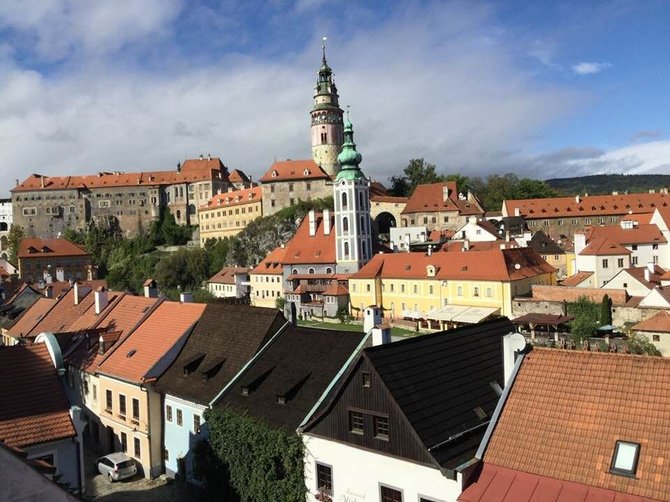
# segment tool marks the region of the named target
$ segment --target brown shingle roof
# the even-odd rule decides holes
[[[593,275],[593,272],[587,271],[581,271],[583,272],[578,272],[571,276],[566,278],[561,281],[561,285],[567,287],[575,287],[577,286]]]
[[[166,301],[159,305],[143,323],[131,333],[99,367],[99,373],[136,383],[142,382],[151,368],[184,336],[200,317],[205,308],[205,304],[185,303]]]
[[[312,160],[294,160],[276,161],[260,179],[259,182],[264,183],[305,179],[330,179],[329,175],[319,166]]]
[[[59,257],[76,256],[89,256],[88,252],[77,245],[63,238],[51,239],[25,238],[20,241],[18,256],[20,259],[27,258]]]
[[[211,283],[228,284],[235,284],[235,275],[241,274],[245,275],[249,274],[249,268],[241,267],[225,267],[222,269],[207,281]]]
[[[665,461],[670,451],[667,425],[670,421],[670,359],[658,357],[548,349],[534,349],[525,356],[498,421],[483,459],[487,463],[529,473],[660,500],[670,500],[667,482],[670,477],[670,462]],[[609,473],[617,439],[641,444],[637,471],[634,478]]]
[[[46,345],[42,343],[28,346],[20,345],[8,347],[0,347],[0,441],[16,447],[24,447],[72,437],[76,435],[69,413],[69,405],[48,351]]]

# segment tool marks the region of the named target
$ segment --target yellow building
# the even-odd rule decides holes
[[[287,247],[281,246],[276,248],[266,256],[262,262],[250,272],[250,294],[251,304],[257,307],[276,308],[277,298],[283,297],[283,262]]]
[[[420,319],[431,321],[430,326],[443,328],[446,323],[477,322],[476,316],[484,317],[493,314],[512,315],[512,299],[519,295],[530,294],[532,284],[556,285],[556,271],[532,248],[515,248],[483,251],[415,253],[378,254],[366,265],[349,279],[349,290],[353,312],[362,312],[364,307],[371,305],[382,306],[386,319]],[[453,307],[468,307],[473,309],[466,315],[466,309],[457,309]]]
[[[263,215],[262,200],[262,190],[260,186],[247,189],[233,191],[216,195],[209,200],[206,206],[200,207],[199,214],[200,242],[202,246],[209,239],[216,239],[234,236],[246,227],[250,222]]]

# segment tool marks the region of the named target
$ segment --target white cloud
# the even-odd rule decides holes
[[[609,63],[583,62],[579,62],[581,63],[576,64],[571,67],[574,73],[581,75],[588,75],[600,73],[602,71],[611,67],[612,65]]]
[[[476,175],[513,169],[528,159],[524,151],[532,146],[547,124],[567,113],[581,101],[581,95],[560,88],[538,85],[517,60],[504,31],[499,29],[489,8],[478,8],[471,3],[435,4],[430,7],[397,13],[394,18],[339,39],[327,21],[314,19],[313,38],[306,50],[270,61],[248,56],[226,56],[210,66],[200,64],[177,71],[157,72],[118,65],[101,58],[93,64],[78,64],[54,77],[7,64],[0,76],[0,167],[4,180],[23,179],[34,171],[49,175],[90,173],[102,170],[128,171],[170,169],[180,160],[203,153],[220,156],[225,163],[259,177],[276,158],[310,158],[309,119],[316,70],[320,63],[320,37],[325,31],[329,36],[329,60],[335,71],[343,107],[350,104],[364,171],[382,182],[401,171],[411,157],[424,157],[445,171]],[[154,2],[141,2],[156,8],[146,21],[132,20],[140,14],[115,2],[116,13],[103,14],[89,6],[74,14],[61,13],[64,3],[54,1],[32,15],[31,28],[54,16],[59,26],[75,26],[74,34],[65,34],[69,41],[50,56],[70,51],[74,40],[89,53],[108,53],[122,46],[147,43],[144,37],[165,34],[178,7],[159,9]],[[85,29],[82,20],[107,19],[111,22],[101,33]],[[43,45],[55,35],[48,28],[37,28]],[[0,194],[12,187],[0,185]],[[121,27],[124,18],[132,26]]]

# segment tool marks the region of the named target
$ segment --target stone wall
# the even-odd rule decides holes
[[[263,215],[268,216],[277,212],[296,203],[300,200],[309,200],[333,196],[333,192],[331,184],[324,179],[315,179],[309,180],[301,179],[297,179],[293,181],[280,181],[263,183],[262,187],[263,193]]]

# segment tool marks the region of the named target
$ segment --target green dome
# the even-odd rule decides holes
[[[353,127],[350,121],[347,119],[344,126],[344,142],[340,153],[337,159],[340,166],[340,170],[337,175],[336,182],[344,179],[348,180],[365,179],[365,177],[359,166],[362,160],[362,155],[356,150],[356,146],[353,140]]]

